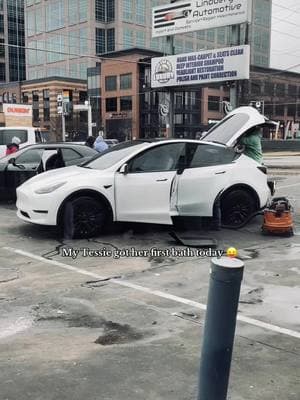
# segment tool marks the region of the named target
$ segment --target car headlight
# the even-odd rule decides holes
[[[45,194],[50,193],[56,190],[62,186],[66,184],[66,182],[61,182],[59,183],[43,187],[34,191],[36,192],[34,193],[39,194]]]

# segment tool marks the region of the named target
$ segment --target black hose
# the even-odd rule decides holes
[[[264,215],[264,212],[260,210],[261,211],[256,212],[252,214],[243,222],[241,224],[232,226],[233,225],[225,225],[221,224],[221,228],[228,229],[239,229],[243,227],[247,224],[255,217],[259,215]]]

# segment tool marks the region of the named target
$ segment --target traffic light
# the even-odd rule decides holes
[[[61,95],[57,95],[57,113],[59,114],[63,114],[63,96]]]

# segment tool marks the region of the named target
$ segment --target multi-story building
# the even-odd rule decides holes
[[[24,25],[24,0],[1,0],[0,3],[0,83],[19,81],[25,79],[25,50],[24,48],[25,44]],[[7,102],[11,99],[7,98]]]
[[[151,31],[151,11],[153,6],[167,4],[170,0],[42,0],[38,1],[27,0],[25,8],[26,16],[27,74],[27,79],[43,78],[49,76],[63,76],[86,79],[87,67],[95,66],[97,60],[95,56],[103,53],[138,47],[169,53],[170,49],[165,37],[157,38],[152,38]],[[249,30],[249,38],[252,45],[252,64],[265,67],[269,67],[270,55],[271,11],[272,4],[271,0],[253,0],[253,20]],[[231,27],[194,32],[183,35],[176,35],[174,42],[176,53],[190,52],[208,48],[209,49],[235,44]],[[244,43],[246,39],[246,28],[244,23],[240,31],[240,42]]]
[[[93,71],[93,77],[89,85],[89,93],[98,93],[100,104],[101,123],[107,136],[111,138],[126,139],[165,136],[169,134],[167,127],[169,120],[161,112],[161,105],[169,103],[169,93],[165,88],[151,89],[151,57],[159,56],[163,53],[148,50],[135,48],[105,54],[104,58],[97,70],[97,74]],[[238,88],[238,106],[246,106],[252,103],[260,103],[262,112],[271,119],[280,122],[280,128],[279,137],[284,137],[284,133],[288,131],[292,125],[300,125],[300,74],[272,69],[252,66],[250,73],[250,80],[240,81]],[[224,105],[229,102],[230,90],[226,81],[221,84],[211,84],[207,86],[196,85],[188,87],[178,87],[174,89],[174,110],[173,121],[175,137],[195,138],[202,130],[207,130],[211,122],[222,119],[225,115]],[[97,81],[99,90],[95,92]]]

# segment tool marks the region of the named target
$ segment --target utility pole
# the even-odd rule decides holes
[[[174,89],[170,87],[169,94],[169,119],[168,123],[169,127],[167,133],[167,137],[174,137]],[[167,36],[167,43],[170,50],[171,55],[175,55],[174,40],[174,36]]]
[[[90,96],[88,99],[88,136],[92,136],[92,111],[91,107]]]
[[[239,83],[237,80],[232,83],[234,84],[230,86],[230,102],[233,109],[237,108],[238,104],[239,87]],[[231,29],[232,29],[232,39],[231,43],[235,45],[240,45],[241,37],[240,39],[241,34],[240,25],[233,25]]]
[[[65,123],[65,118],[66,104],[64,101],[63,96],[64,95],[60,94],[58,95],[57,96],[57,112],[60,116],[61,114],[62,132],[62,141],[64,141],[66,140]]]
[[[175,133],[174,119],[175,109],[174,111],[175,106],[174,95],[174,88],[170,88],[169,93],[169,127],[167,136],[170,137],[174,137]],[[170,49],[170,55],[175,55],[174,36],[174,35],[170,36],[167,36],[167,42],[168,46]],[[175,3],[180,0],[171,0],[171,4]]]
[[[65,120],[65,112],[63,111],[62,115],[61,113],[62,119],[62,141],[65,142],[66,138]]]

